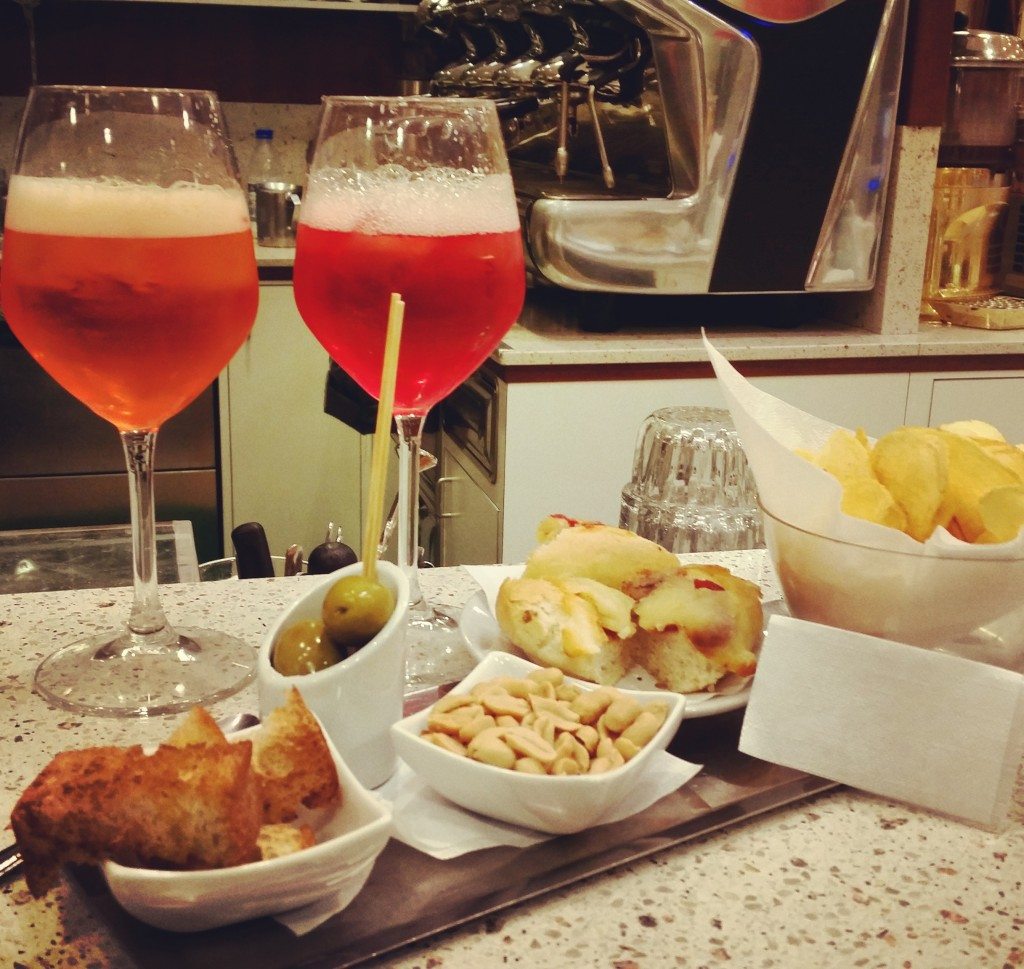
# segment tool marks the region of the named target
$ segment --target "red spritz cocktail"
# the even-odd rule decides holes
[[[379,396],[385,330],[390,294],[399,285],[406,305],[401,356],[395,392],[396,412],[424,414],[486,360],[517,316],[523,300],[523,258],[518,224],[510,231],[467,234],[412,235],[399,233],[367,234],[357,231],[337,232],[305,220],[298,230],[300,253],[295,266],[295,297],[306,324],[331,355],[370,395]],[[316,220],[316,210],[305,218]]]
[[[424,415],[483,363],[518,317],[525,291],[524,261],[515,195],[494,103],[479,98],[324,98],[319,133],[302,207],[294,271],[295,299],[305,322],[336,362],[370,394],[379,397],[390,297],[397,292],[405,303],[401,346],[398,355],[394,413],[400,434],[398,560],[409,576],[414,622],[436,631],[453,628],[424,603],[417,582],[419,445]],[[426,684],[434,673],[407,674],[408,682]]]

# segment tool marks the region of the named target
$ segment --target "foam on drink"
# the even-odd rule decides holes
[[[53,235],[117,238],[179,238],[217,235],[249,230],[249,223],[245,200],[242,192],[220,186],[179,183],[166,187],[114,181],[15,175],[10,180],[6,213],[6,228],[15,230]]]
[[[354,176],[340,169],[323,168],[311,176],[303,202],[301,221],[305,225],[328,231],[381,235],[442,237],[518,231],[519,221],[510,174],[478,174],[438,167],[418,174],[397,166],[386,166],[374,172]]]

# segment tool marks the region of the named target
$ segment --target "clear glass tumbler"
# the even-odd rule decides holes
[[[755,483],[729,412],[723,409],[693,406],[662,407],[647,417],[639,429],[631,479],[621,491],[620,525],[677,553],[734,550],[764,547],[763,530]]]

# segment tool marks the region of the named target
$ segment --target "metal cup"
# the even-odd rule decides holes
[[[259,245],[269,247],[294,247],[297,215],[301,201],[301,188],[294,184],[282,182],[265,182],[255,184],[257,241]]]

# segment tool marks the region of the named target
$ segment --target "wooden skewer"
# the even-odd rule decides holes
[[[362,543],[364,576],[371,581],[377,581],[378,542],[383,522],[384,492],[386,483],[390,444],[390,430],[393,411],[398,359],[405,305],[399,293],[392,293],[390,303],[379,399],[371,456],[371,465],[367,509]]]

